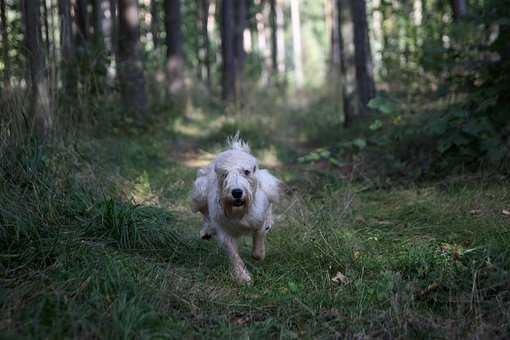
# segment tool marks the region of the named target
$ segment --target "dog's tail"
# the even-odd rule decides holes
[[[227,149],[238,150],[243,151],[249,153],[251,152],[249,145],[242,139],[239,137],[240,134],[238,130],[235,135],[228,137],[226,142],[227,146]]]

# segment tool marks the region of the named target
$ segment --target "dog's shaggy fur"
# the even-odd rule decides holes
[[[251,277],[242,259],[239,254],[236,239],[243,235],[252,234],[253,238],[252,257],[257,260],[262,260],[265,256],[265,238],[273,223],[272,212],[272,204],[279,201],[280,181],[264,169],[260,169],[256,158],[251,154],[249,146],[237,136],[228,139],[226,150],[218,154],[211,164],[198,170],[197,177],[194,183],[191,198],[192,211],[201,213],[203,217],[203,225],[200,236],[204,239],[208,239],[215,235],[229,256],[232,264],[232,272],[236,280],[242,283],[251,283]]]

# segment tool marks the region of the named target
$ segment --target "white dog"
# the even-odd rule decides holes
[[[200,212],[203,216],[203,226],[201,232],[201,238],[208,239],[215,234],[230,258],[233,274],[236,280],[242,283],[251,283],[251,277],[242,259],[239,254],[236,239],[247,234],[253,235],[252,257],[257,260],[262,260],[265,256],[265,240],[267,232],[271,229],[273,221],[272,216],[272,204],[279,201],[280,181],[264,169],[259,169],[257,160],[250,152],[249,146],[236,135],[228,139],[226,150],[217,155],[210,165],[198,170],[197,177],[194,183],[191,198],[192,212]]]

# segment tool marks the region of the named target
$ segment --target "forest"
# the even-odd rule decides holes
[[[510,333],[510,1],[503,0],[0,0],[0,337],[38,339],[253,338],[260,339],[509,339]],[[198,169],[208,164],[225,146],[226,139],[237,133],[249,143],[259,162],[283,181],[280,202],[274,208],[274,226],[268,235],[265,261],[250,260],[250,239],[239,240],[240,251],[254,279],[251,285],[240,285],[231,278],[228,259],[215,240],[200,240],[201,217],[190,210],[190,194]]]

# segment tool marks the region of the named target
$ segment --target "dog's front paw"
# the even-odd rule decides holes
[[[249,285],[252,283],[252,279],[248,271],[243,267],[240,268],[238,267],[233,269],[233,275],[236,281],[240,284],[245,284]]]
[[[263,250],[257,249],[252,252],[252,258],[257,261],[261,261],[264,260],[265,256],[265,251]]]
[[[214,232],[211,228],[207,227],[205,227],[201,229],[200,234],[200,238],[204,240],[209,240],[213,237],[214,233]]]

